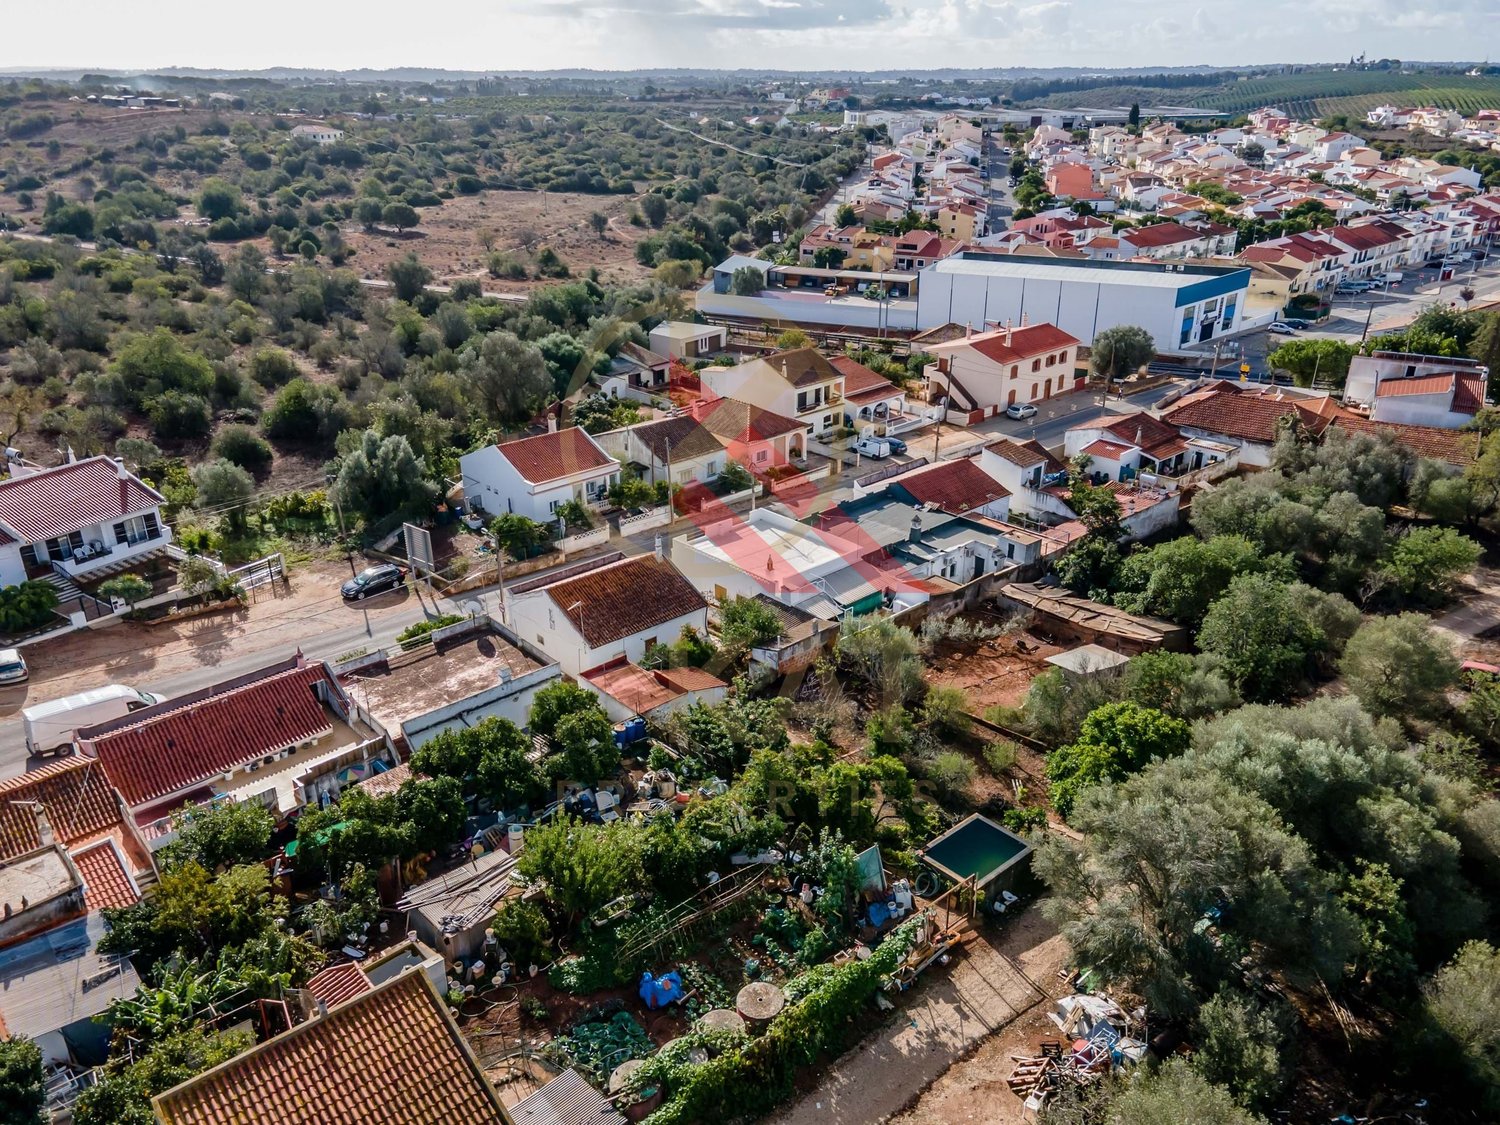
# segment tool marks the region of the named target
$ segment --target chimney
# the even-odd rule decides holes
[[[908,542],[914,544],[921,543],[922,527],[920,514],[914,513],[912,519],[908,535]]]
[[[116,461],[116,472],[118,480],[121,515],[125,514],[130,510],[129,479],[130,474],[122,462]]]
[[[1004,343],[1006,347],[1010,347],[1012,343],[1013,331],[1011,322],[1008,318],[1005,323],[1005,332]]]
[[[973,331],[972,322],[966,322],[966,331],[965,338],[968,339],[973,336]]]
[[[1143,434],[1143,428],[1138,425],[1135,436],[1135,443],[1138,447],[1141,445]]]
[[[547,433],[556,433],[558,430],[558,422],[556,410],[549,410],[547,418]]]
[[[39,800],[31,803],[36,822],[39,841],[41,847],[50,847],[56,842],[45,807]]]
[[[666,557],[665,538],[663,534],[657,533],[654,539],[654,556],[657,562],[664,562]]]

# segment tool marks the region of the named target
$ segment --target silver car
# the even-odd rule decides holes
[[[29,670],[19,650],[13,648],[0,650],[0,684],[8,684],[25,682],[29,677]]]

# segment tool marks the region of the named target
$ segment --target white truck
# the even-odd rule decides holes
[[[71,747],[73,735],[77,729],[111,721],[134,711],[160,703],[162,698],[124,684],[111,684],[31,706],[22,710],[26,744],[29,754],[45,756],[65,752]]]
[[[866,436],[859,439],[854,446],[855,451],[862,456],[875,460],[883,459],[892,453],[892,448],[889,442],[882,438],[874,436]]]

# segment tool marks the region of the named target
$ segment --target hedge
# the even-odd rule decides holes
[[[692,1065],[669,1058],[638,1071],[633,1084],[662,1082],[671,1096],[645,1119],[648,1125],[688,1125],[695,1122],[731,1120],[768,1111],[791,1095],[797,1068],[812,1064],[824,1051],[842,1048],[857,1030],[852,1024],[885,980],[898,969],[913,944],[921,919],[918,915],[894,930],[866,961],[852,960],[840,966],[820,965],[787,983],[787,997],[799,997],[772,1022],[765,1034],[742,1047],[735,1047],[704,1064]]]

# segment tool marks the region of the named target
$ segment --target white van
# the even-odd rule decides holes
[[[160,702],[162,698],[126,685],[112,684],[35,705],[21,710],[28,753],[44,756],[67,751],[71,745],[73,733],[78,729],[111,721]]]

